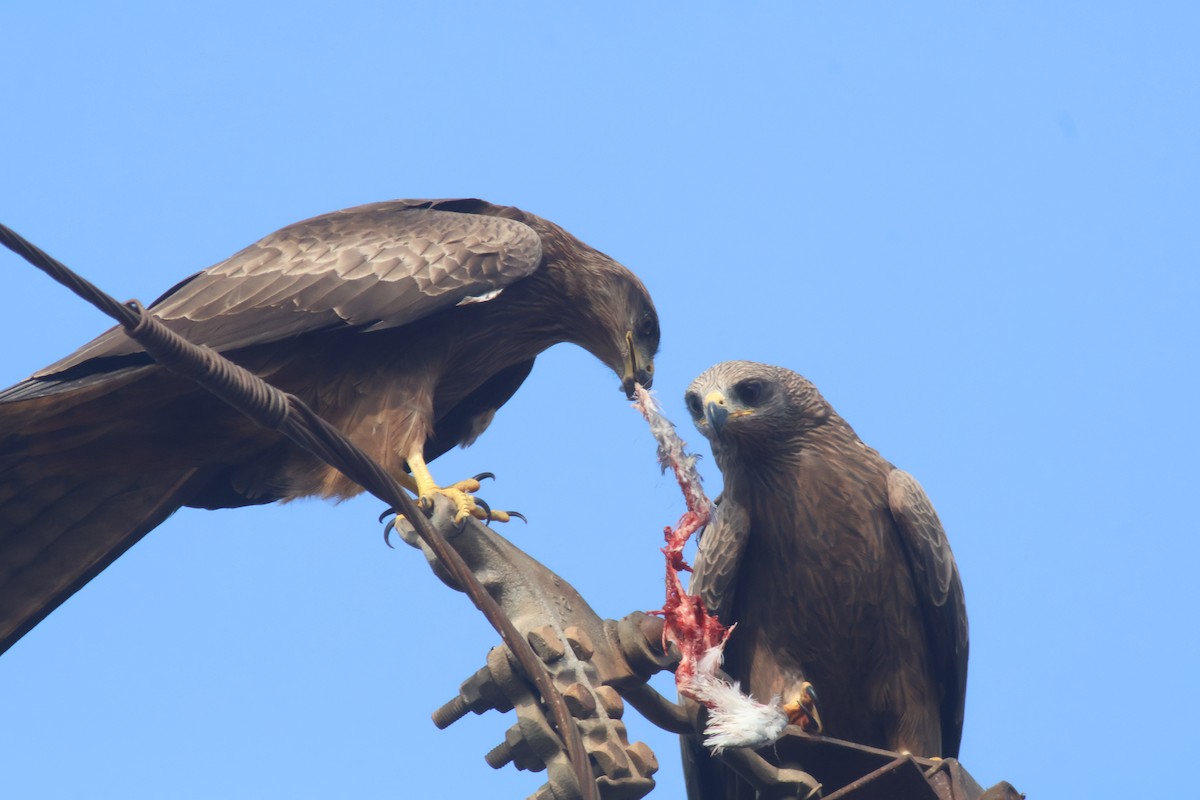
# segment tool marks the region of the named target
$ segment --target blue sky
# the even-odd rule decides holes
[[[1033,797],[1122,797],[1141,780],[1141,794],[1186,794],[1183,773],[1113,771],[1101,752],[1188,764],[1196,697],[1197,353],[1200,342],[1200,14],[1189,4],[822,5],[812,4],[335,4],[51,5],[8,7],[0,59],[0,218],[117,296],[145,299],[289,222],[334,209],[387,198],[477,196],[542,214],[636,270],[656,297],[665,331],[655,387],[669,413],[684,423],[683,388],[713,362],[741,357],[784,365],[808,375],[867,442],[922,481],[947,527],[965,582],[973,641],[962,762],[984,785],[1006,778]],[[496,637],[464,598],[443,588],[416,552],[383,547],[374,499],[175,515],[0,658],[0,795],[7,797],[523,797],[542,779],[482,762],[512,720],[493,713],[436,732],[427,716],[479,667]],[[504,531],[612,618],[662,602],[660,532],[683,508],[676,487],[656,470],[652,439],[607,370],[582,350],[562,345],[541,357],[533,375],[475,448],[439,459],[434,475],[499,474],[484,496],[531,519]],[[105,329],[105,319],[15,258],[3,254],[2,384],[14,383]],[[663,762],[655,797],[682,796],[675,741],[629,713],[630,738],[647,741]],[[710,458],[702,467],[714,495],[721,480]]]

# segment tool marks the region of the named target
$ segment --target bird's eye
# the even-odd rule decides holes
[[[656,334],[658,330],[658,324],[653,315],[647,314],[640,319],[637,328],[637,333],[640,338],[650,338]]]
[[[734,387],[734,392],[741,403],[747,406],[756,406],[762,399],[765,392],[765,386],[760,380],[747,380],[739,383]]]
[[[692,416],[697,419],[701,417],[703,412],[701,401],[698,395],[692,393],[688,393],[685,399],[687,407]]]

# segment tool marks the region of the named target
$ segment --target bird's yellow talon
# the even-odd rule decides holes
[[[805,681],[800,684],[797,690],[796,696],[783,706],[783,710],[787,715],[790,723],[798,726],[809,733],[821,734],[823,726],[817,706],[817,699],[816,692],[811,683]]]
[[[441,487],[435,483],[421,454],[413,453],[408,456],[407,461],[416,485],[415,489],[420,507],[428,512],[433,506],[433,500],[436,495],[448,496],[455,505],[454,524],[461,525],[469,518],[473,517],[482,521],[508,522],[512,515],[503,511],[493,511],[485,502],[476,499],[472,494],[480,489],[480,479],[484,477],[495,477],[488,473],[482,473],[478,476],[459,481],[446,487]]]
[[[463,480],[451,485],[447,490],[452,491],[458,491],[467,494],[471,494],[479,490],[481,485],[477,479],[471,478]]]

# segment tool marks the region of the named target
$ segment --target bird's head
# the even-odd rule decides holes
[[[641,309],[631,308],[628,317],[628,327],[625,334],[621,368],[618,373],[621,378],[621,388],[628,399],[634,399],[634,385],[637,383],[648,389],[653,385],[654,359],[659,346],[660,332],[657,314],[646,294],[646,303]]]
[[[747,361],[731,361],[715,365],[696,378],[685,393],[685,403],[697,429],[714,444],[759,441],[767,442],[780,441],[819,426],[831,415],[831,409],[812,383],[795,372],[779,367]]]
[[[660,332],[658,316],[648,292],[637,278],[622,267],[612,274],[602,289],[593,300],[597,324],[588,326],[590,333],[582,344],[612,369],[621,381],[620,387],[628,399],[633,399],[635,382],[650,389],[654,375],[654,358],[659,348]]]
[[[653,382],[655,356],[660,342],[659,319],[649,292],[631,271],[607,255],[581,242],[552,223],[515,210],[540,236],[544,254],[543,267],[529,284],[531,288],[536,284],[539,295],[556,297],[555,319],[562,339],[582,346],[611,368],[621,380],[620,388],[629,399],[633,399],[635,382],[649,388]]]

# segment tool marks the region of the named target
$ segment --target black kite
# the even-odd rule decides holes
[[[724,623],[737,625],[726,647],[725,670],[759,701],[795,700],[806,680],[814,686],[824,734],[864,744],[924,756],[957,756],[962,730],[968,654],[968,628],[961,580],[943,528],[927,496],[912,476],[894,467],[861,440],[807,379],[787,369],[739,360],[715,365],[695,380],[684,395],[695,425],[709,439],[725,483],[716,518],[701,537],[691,589]],[[753,791],[690,739],[683,743],[691,798],[754,797]]]
[[[437,489],[424,464],[456,445],[471,444],[528,375],[538,354],[557,342],[572,342],[589,350],[618,374],[628,395],[636,381],[649,386],[659,339],[658,317],[644,286],[627,269],[546,220],[520,210],[471,199],[385,202],[340,211],[291,225],[175,286],[150,307],[166,324],[192,341],[222,352],[282,389],[297,395],[398,477],[411,469],[423,496]],[[271,432],[260,429],[197,386],[152,364],[135,343],[115,328],[64,359],[0,394],[0,653],[179,507],[227,508],[306,496],[349,497],[362,491],[341,475]],[[470,497],[478,481],[458,483],[460,513],[485,514]]]

